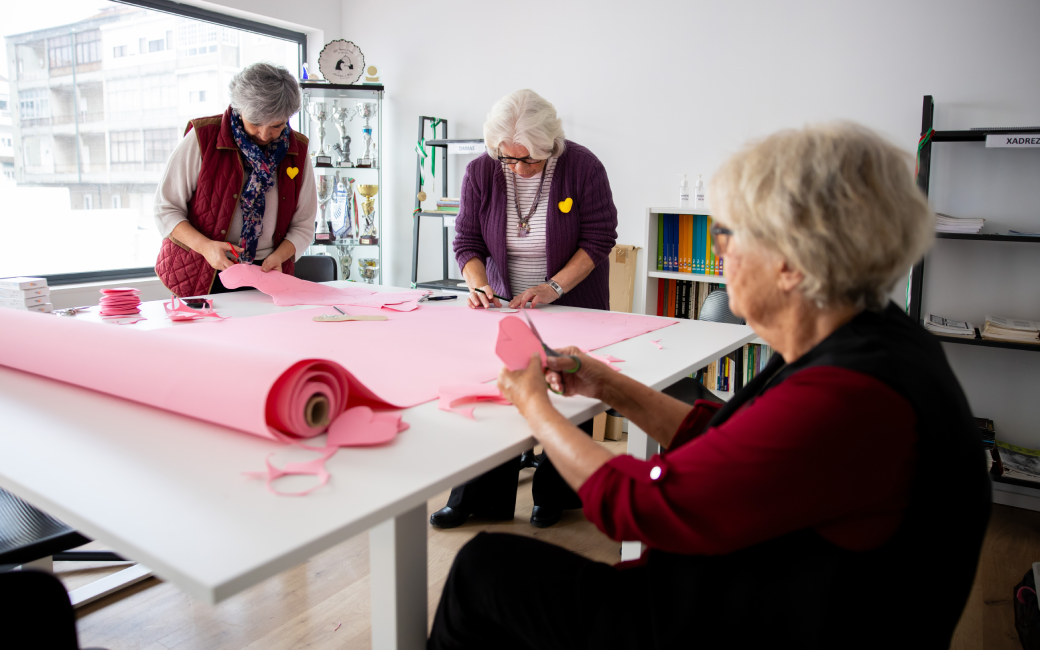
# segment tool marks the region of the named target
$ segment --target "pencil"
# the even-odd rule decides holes
[[[492,294],[493,297],[502,300],[508,301],[510,299],[500,296],[496,294]],[[478,292],[485,295],[486,296],[487,294],[479,288],[475,288],[474,291]]]

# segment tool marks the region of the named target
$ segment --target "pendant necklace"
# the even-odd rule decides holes
[[[514,201],[518,218],[518,230],[517,235],[520,237],[526,237],[530,232],[530,220],[534,213],[540,201],[540,197],[543,187],[548,165],[548,159],[543,169],[537,193],[532,205],[526,217],[524,217],[519,206],[517,176],[516,172],[511,170],[514,180]]]

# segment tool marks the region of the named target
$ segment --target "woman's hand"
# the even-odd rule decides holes
[[[555,290],[548,283],[544,283],[528,289],[519,296],[513,298],[509,304],[509,308],[522,309],[530,301],[532,308],[540,304],[549,304],[556,300],[559,296]]]
[[[498,299],[494,297],[493,288],[489,285],[485,285],[481,287],[470,287],[470,292],[468,298],[468,306],[471,308],[487,308],[492,306],[497,307],[501,307],[501,303]],[[475,290],[477,288],[481,289],[482,293]]]
[[[535,352],[531,357],[528,367],[519,371],[512,371],[507,367],[503,367],[499,374],[498,387],[502,394],[513,403],[526,418],[531,408],[540,403],[548,403],[547,387],[544,373],[541,363],[541,356]]]
[[[237,253],[241,253],[244,249],[227,242],[220,242],[211,240],[202,243],[196,251],[204,257],[211,267],[219,271],[225,270],[238,262],[228,258],[226,252],[233,250]]]
[[[600,400],[605,385],[614,378],[615,372],[606,365],[588,356],[574,346],[555,350],[565,356],[557,357],[547,356],[547,366],[544,374],[545,380],[553,391],[566,396],[581,395]],[[570,357],[576,357],[580,362],[580,367],[577,372],[565,372],[573,369],[577,363]]]
[[[283,260],[278,259],[278,257],[275,253],[271,253],[263,262],[261,268],[263,272],[281,272],[281,268]]]

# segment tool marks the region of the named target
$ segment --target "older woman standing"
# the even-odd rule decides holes
[[[156,193],[155,221],[164,238],[156,264],[156,273],[167,288],[180,297],[225,292],[217,273],[239,261],[261,265],[264,271],[293,272],[294,261],[312,242],[317,201],[313,172],[307,156],[308,139],[290,128],[288,119],[300,109],[301,97],[298,82],[286,69],[261,62],[243,69],[230,82],[231,103],[223,115],[190,120],[183,138],[172,154]]]
[[[865,128],[842,124],[779,133],[733,157],[713,180],[712,194],[717,216],[712,245],[725,259],[730,305],[777,353],[765,369],[725,406],[699,401],[691,408],[569,349],[582,360],[577,374],[558,374],[574,361],[551,358],[545,375],[536,356],[526,371],[502,371],[499,385],[526,418],[568,482],[581,492],[587,517],[613,539],[640,540],[650,548],[638,566],[623,571],[536,540],[506,535],[479,535],[460,551],[447,581],[433,628],[429,648],[702,647],[947,647],[971,587],[990,508],[990,486],[970,409],[938,341],[887,299],[897,279],[930,246],[934,219],[906,167],[907,157]],[[623,413],[667,449],[648,461],[612,456],[575,429],[555,410],[545,391],[546,381],[557,390],[599,398]],[[511,568],[518,563],[541,567],[538,581],[518,582]],[[600,604],[625,597],[635,609],[620,617]]]
[[[609,254],[616,241],[617,213],[604,167],[589,149],[567,140],[553,104],[526,88],[508,95],[493,106],[483,129],[487,153],[469,164],[464,177],[454,245],[456,257],[470,291],[470,308],[501,307],[498,295],[506,298],[513,309],[552,303],[602,310],[609,310]],[[452,491],[447,506],[431,516],[431,524],[445,529],[461,525],[471,514],[510,519],[514,516],[517,476],[522,466],[535,464],[529,451],[521,460],[509,462]],[[544,457],[537,467],[532,487],[534,502],[531,523],[541,528],[559,521],[563,510],[582,507],[579,499]],[[591,421],[582,427],[591,435]]]

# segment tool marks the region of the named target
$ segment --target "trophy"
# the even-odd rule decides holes
[[[379,270],[379,262],[378,258],[359,258],[358,263],[359,273],[366,283],[373,284]]]
[[[376,226],[374,222],[374,199],[380,186],[371,184],[358,184],[358,193],[367,198],[360,204],[364,217],[364,227],[360,237],[359,243],[362,245],[374,245],[378,244],[378,234]]]
[[[317,178],[317,196],[321,212],[321,217],[315,233],[314,245],[327,245],[332,244],[335,240],[335,235],[331,230],[328,222],[326,218],[326,207],[333,196],[335,185],[333,177],[325,175],[319,175]]]
[[[326,130],[324,124],[328,117],[327,106],[325,102],[309,102],[307,106],[307,112],[319,124],[319,140],[314,161],[314,167],[332,167],[332,161],[331,156],[325,155],[326,153],[324,142]]]
[[[351,200],[355,179],[345,176],[341,179],[336,171],[336,188],[334,193],[333,210],[333,217],[331,221],[332,230],[338,239],[351,238],[355,237]]]
[[[377,166],[377,162],[375,158],[375,147],[373,141],[372,129],[369,120],[376,115],[377,105],[371,103],[357,102],[357,115],[364,118],[365,122],[362,130],[365,142],[365,150],[363,156],[358,162],[357,167],[373,167]]]
[[[333,100],[333,104],[331,116],[340,134],[340,142],[332,144],[332,149],[338,153],[337,167],[354,167],[350,159],[350,150],[351,138],[348,133],[347,128],[347,122],[353,118],[354,114],[354,110],[349,107],[345,107],[341,108],[337,106],[339,100]]]
[[[351,254],[352,246],[345,246],[340,249],[340,266],[342,274],[341,280],[349,280],[351,273],[351,266],[353,259]]]

